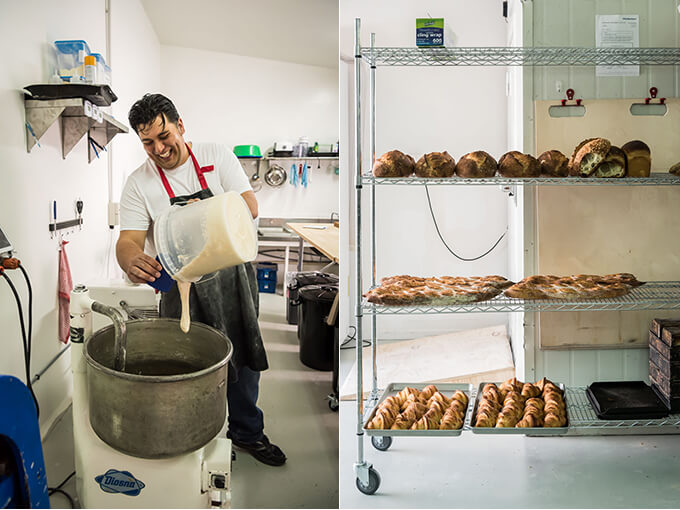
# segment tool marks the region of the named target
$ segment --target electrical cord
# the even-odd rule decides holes
[[[436,231],[440,239],[449,252],[453,255],[458,259],[466,262],[475,261],[480,259],[484,257],[493,251],[498,245],[508,232],[507,227],[504,233],[500,237],[494,244],[491,248],[481,255],[471,258],[466,258],[459,255],[452,250],[446,242],[443,237],[439,229],[433,209],[429,192],[428,186],[426,184],[425,187],[428,203],[428,204]]]
[[[32,356],[32,337],[33,315],[32,311],[33,309],[33,295],[32,288],[28,274],[24,267],[19,262],[18,268],[22,273],[26,282],[28,293],[29,302],[28,303],[28,332],[27,343],[28,349],[27,362],[28,370],[30,371],[31,360]]]
[[[341,343],[340,348],[342,350],[350,349],[354,349],[356,347],[353,345],[348,345],[351,341],[356,340],[356,330],[355,326],[349,326],[354,332],[347,336],[343,342]],[[370,340],[362,340],[362,347],[366,347],[370,346]]]
[[[38,400],[33,390],[30,375],[30,349],[27,337],[23,311],[23,309],[19,295],[14,285],[4,269],[0,268],[0,276],[4,277],[8,283],[13,294],[17,305],[21,329],[24,353],[24,365],[26,377],[26,385],[31,394],[35,404],[37,417],[39,417],[40,412]]]
[[[75,470],[63,481],[55,488],[48,488],[48,497],[55,493],[59,493],[65,496],[69,501],[71,505],[71,508],[75,508],[75,503],[72,497],[65,491],[61,488],[75,475]]]

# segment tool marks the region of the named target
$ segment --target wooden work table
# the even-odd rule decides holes
[[[303,241],[317,249],[335,264],[339,264],[339,228],[331,223],[288,223],[284,226],[298,235],[301,239],[300,245],[302,250]],[[302,253],[301,251],[297,270],[301,270]]]

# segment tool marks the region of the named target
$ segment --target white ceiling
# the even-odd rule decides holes
[[[223,52],[240,55],[327,67],[336,67],[338,60],[338,0],[140,0],[155,30],[161,44]]]

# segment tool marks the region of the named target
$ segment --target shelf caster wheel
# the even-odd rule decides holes
[[[339,403],[338,398],[334,395],[329,395],[328,400],[328,406],[331,411],[336,412],[338,411],[339,407]]]
[[[358,477],[356,480],[356,485],[359,491],[367,495],[371,495],[375,493],[379,487],[381,482],[379,474],[371,467],[368,472],[369,476],[369,481],[367,485],[364,485]]]
[[[390,447],[392,443],[392,436],[371,436],[371,442],[373,447],[380,451],[387,451]]]

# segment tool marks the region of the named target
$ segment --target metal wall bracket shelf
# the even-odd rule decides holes
[[[402,307],[392,306],[376,305],[364,300],[362,304],[363,312],[367,315],[399,315],[486,312],[527,312],[624,311],[651,310],[669,310],[680,309],[680,282],[672,281],[658,281],[647,283],[630,291],[627,295],[615,298],[592,300],[524,300],[500,296],[489,300],[477,302],[444,306],[438,305],[406,306]]]
[[[680,48],[601,48],[577,47],[473,47],[439,48],[360,47],[360,55],[370,66],[505,66],[509,65],[528,66],[584,66],[607,65],[680,65]]]
[[[128,128],[109,114],[102,112],[101,121],[86,115],[87,100],[80,98],[74,99],[39,100],[25,99],[25,104],[27,147],[27,153],[31,150],[53,123],[59,119],[61,123],[62,155],[64,159],[83,136],[87,133],[89,138],[101,147],[105,147],[117,133],[128,133]],[[88,162],[92,162],[97,156],[92,143],[88,143]]]
[[[517,178],[510,178],[498,176],[489,178],[481,178],[477,179],[456,177],[444,178],[430,178],[410,177],[398,178],[376,177],[370,174],[362,175],[362,183],[368,185],[462,185],[466,186],[475,185],[496,185],[514,187],[521,185],[565,185],[588,186],[612,185],[625,186],[638,185],[647,186],[680,185],[680,177],[666,172],[656,172],[647,177],[599,178],[566,177],[562,178],[553,177]]]

